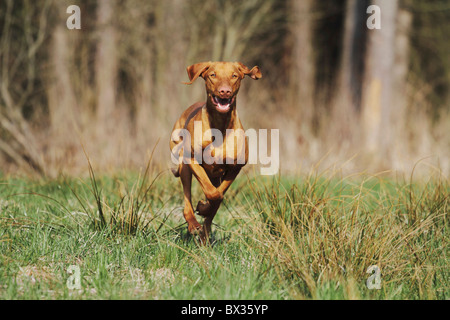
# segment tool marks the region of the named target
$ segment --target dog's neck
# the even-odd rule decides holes
[[[217,111],[214,105],[210,102],[206,102],[206,112],[209,124],[211,129],[216,129],[220,130],[223,134],[227,131],[225,130],[234,128],[235,120],[237,118],[236,105],[236,100],[230,107],[230,111],[226,113],[221,113]]]

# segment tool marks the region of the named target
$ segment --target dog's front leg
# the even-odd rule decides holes
[[[196,178],[199,182],[204,193],[208,201],[222,200],[223,198],[223,193],[218,190],[212,183],[210,179],[205,171],[203,167],[198,164],[194,163],[190,163],[189,167]]]
[[[221,183],[217,189],[223,196],[234,181],[239,173],[242,167],[241,165],[236,165],[226,173]]]
[[[199,201],[196,209],[199,215],[206,218],[212,216],[211,221],[217,211],[218,207],[219,207],[222,200],[214,200],[212,201],[208,199],[207,201]],[[222,179],[222,182],[215,183],[215,186],[217,186],[217,189],[223,196],[236,178],[240,171],[243,166],[234,166],[231,170],[227,171],[227,172]]]

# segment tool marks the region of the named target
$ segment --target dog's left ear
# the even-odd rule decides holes
[[[206,71],[210,68],[211,62],[201,62],[203,63],[198,63],[190,66],[187,68],[187,72],[190,80],[192,81],[188,82],[184,82],[184,84],[188,84],[189,85],[193,83],[199,76],[203,76]]]
[[[240,62],[238,62],[238,64],[239,68],[243,75],[242,78],[246,75],[250,76],[252,79],[257,80],[261,78],[262,78],[262,74],[258,66],[255,66],[251,69],[250,69],[242,63]]]

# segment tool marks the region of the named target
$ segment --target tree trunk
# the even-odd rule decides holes
[[[363,134],[366,148],[369,154],[379,153],[381,159],[388,162],[390,161],[389,146],[392,136],[391,124],[391,118],[393,107],[393,71],[395,55],[396,18],[397,16],[398,0],[373,0],[372,3],[380,7],[381,11],[381,29],[368,30],[368,49],[365,64],[366,69],[363,88],[363,99],[362,122]]]
[[[97,128],[107,135],[111,133],[113,121],[111,119],[115,108],[116,100],[117,59],[117,53],[116,34],[114,28],[114,22],[113,20],[115,4],[115,0],[99,0],[97,10],[98,36],[98,42],[96,56],[96,67],[95,72],[96,78],[97,100]]]
[[[411,12],[404,8],[400,8],[398,12],[397,21],[397,28],[395,44],[395,57],[393,71],[393,85],[394,89],[393,96],[393,105],[391,117],[392,136],[393,136],[391,143],[394,147],[392,151],[392,159],[394,168],[400,169],[404,155],[409,153],[407,142],[408,140],[408,126],[406,120],[407,115],[406,111],[407,105],[407,77],[409,69],[410,55],[410,44],[409,40],[413,16]]]
[[[73,55],[75,43],[73,38],[77,36],[78,31],[69,31],[64,24],[58,24],[53,31],[52,36],[50,55],[52,63],[52,81],[47,85],[48,99],[48,105],[50,121],[50,129],[49,131],[51,144],[46,146],[48,151],[47,156],[51,161],[51,166],[48,173],[53,176],[61,171],[58,166],[69,163],[75,155],[75,151],[79,146],[79,141],[74,138],[74,133],[80,130],[81,118],[81,114],[71,78],[71,68],[73,65]],[[56,4],[59,13],[58,19],[62,21],[67,18],[66,9],[70,4],[70,1],[61,1]]]
[[[333,107],[332,114],[333,127],[332,136],[334,138],[339,137],[340,140],[345,143],[355,138],[357,126],[356,124],[361,103],[361,80],[364,68],[364,58],[366,50],[366,43],[365,39],[366,33],[366,26],[365,19],[366,15],[367,1],[363,0],[347,0],[345,10],[343,43],[338,77],[337,90],[338,97]]]
[[[308,131],[303,134],[310,134],[312,127],[312,121],[314,113],[313,99],[314,67],[312,41],[312,12],[313,0],[291,1],[293,20],[291,31],[294,37],[293,60],[293,67],[291,73],[292,95],[293,105],[298,105],[300,110],[299,115],[302,123],[302,127]]]

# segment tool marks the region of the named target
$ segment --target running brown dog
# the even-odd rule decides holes
[[[187,71],[191,85],[199,76],[205,80],[207,97],[206,102],[198,102],[185,110],[175,124],[173,130],[182,129],[188,130],[191,140],[186,139],[184,146],[190,147],[190,161],[183,161],[183,151],[174,152],[177,142],[171,137],[170,146],[173,155],[179,158],[179,165],[173,172],[176,177],[180,177],[183,186],[184,198],[184,216],[188,224],[188,229],[191,234],[200,236],[202,242],[209,241],[212,222],[223,199],[225,193],[248,160],[248,146],[244,137],[231,133],[228,129],[232,129],[236,132],[243,133],[243,128],[236,109],[236,99],[242,79],[247,75],[255,80],[259,79],[263,76],[257,66],[250,69],[240,62],[204,62],[188,66]],[[203,226],[195,219],[191,198],[191,190],[192,174],[198,180],[206,197],[206,201],[199,201],[197,205],[198,215],[205,217]],[[206,161],[203,157],[206,148],[216,161]],[[222,139],[213,138],[210,129],[215,129],[216,134],[220,131]],[[201,124],[201,130],[194,131],[195,123]],[[200,158],[196,154],[197,150],[201,150]],[[227,149],[232,151],[227,153]]]

